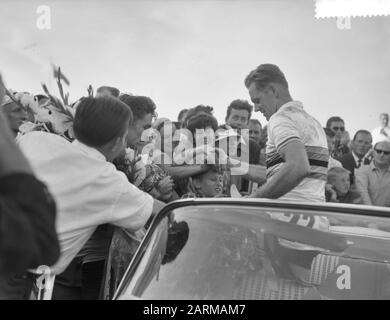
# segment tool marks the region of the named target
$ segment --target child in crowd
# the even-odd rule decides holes
[[[362,204],[362,200],[359,193],[356,190],[354,186],[350,184],[350,173],[347,169],[340,167],[331,167],[328,172],[328,181],[325,192],[327,202],[351,203],[352,204]]]
[[[182,198],[212,197],[220,197],[224,195],[222,194],[223,188],[223,176],[220,168],[216,165],[207,165],[208,168],[207,171],[197,174],[190,178],[187,187],[187,193],[182,196]]]

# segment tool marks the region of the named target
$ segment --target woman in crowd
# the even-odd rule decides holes
[[[169,165],[167,169],[175,180],[177,186],[176,191],[182,196],[187,192],[190,181],[189,178],[207,172],[209,168],[206,163],[211,160],[211,163],[215,162],[210,159],[217,154],[214,147],[215,133],[218,127],[218,123],[216,119],[212,114],[213,108],[209,106],[200,105],[189,110],[183,124],[183,129],[180,130],[180,140],[173,154],[173,163],[186,164],[184,165]]]

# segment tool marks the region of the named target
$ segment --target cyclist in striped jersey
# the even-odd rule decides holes
[[[268,121],[268,140],[266,148],[267,176],[267,182],[254,193],[251,197],[260,198],[265,198],[296,202],[325,202],[325,188],[327,177],[327,169],[329,158],[326,135],[320,123],[303,109],[302,103],[293,100],[290,94],[287,81],[283,73],[278,66],[270,64],[263,64],[258,67],[247,76],[245,83],[252,101],[255,106],[255,111],[260,111]],[[316,229],[329,230],[329,220],[323,216],[307,216],[296,214],[281,214],[271,216],[276,219]],[[302,250],[312,250],[312,247],[280,239],[279,243],[291,248]]]

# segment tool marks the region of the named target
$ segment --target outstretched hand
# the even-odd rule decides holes
[[[160,181],[157,186],[158,191],[162,194],[166,194],[171,192],[173,191],[174,183],[173,179],[169,176],[167,176],[160,180]]]

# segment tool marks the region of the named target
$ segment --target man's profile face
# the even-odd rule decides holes
[[[370,134],[364,133],[358,133],[355,139],[355,140],[352,141],[351,146],[352,149],[357,156],[362,157],[367,154],[367,153],[370,149],[372,145],[372,139]]]
[[[120,158],[125,156],[125,150],[127,146],[127,140],[128,130],[128,126],[125,131],[121,137],[116,141],[116,144],[114,150],[113,149],[112,159],[116,159],[118,157]]]
[[[252,102],[253,102],[255,107],[255,111],[260,111],[268,121],[271,117],[277,110],[276,98],[272,90],[266,88],[264,89],[258,89],[255,83],[253,81],[248,88],[250,97]]]
[[[255,141],[260,144],[261,142],[262,130],[261,126],[258,123],[251,121],[249,123],[249,134],[250,138],[254,140]]]
[[[383,114],[382,116],[381,114],[380,120],[382,127],[387,127],[388,125],[389,120],[389,116],[387,114]]]
[[[248,127],[248,123],[250,115],[248,111],[243,109],[236,109],[232,108],[229,116],[226,120],[226,124],[230,126],[235,129],[245,129]]]
[[[133,122],[130,124],[127,136],[127,145],[132,148],[134,149],[138,147],[141,141],[141,137],[143,132],[151,127],[153,116],[152,114],[147,114],[142,118],[140,119],[134,118]]]
[[[343,121],[332,121],[330,125],[330,129],[336,134],[336,138],[341,139],[342,136],[345,131],[345,126]]]

